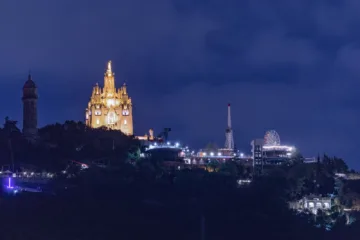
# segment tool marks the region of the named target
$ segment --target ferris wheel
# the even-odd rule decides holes
[[[267,131],[264,137],[264,145],[269,146],[279,146],[280,144],[280,137],[278,133],[274,130],[271,130]]]

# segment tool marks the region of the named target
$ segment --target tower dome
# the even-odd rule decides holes
[[[25,83],[23,87],[24,88],[36,88],[36,84],[35,83],[32,79],[31,75],[29,73],[28,78],[28,79]]]

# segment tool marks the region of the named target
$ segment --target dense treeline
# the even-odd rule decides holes
[[[3,193],[0,203],[0,221],[2,228],[1,239],[25,240],[30,239],[66,239],[70,240],[107,239],[188,239],[220,240],[231,239],[321,239],[357,239],[360,232],[359,221],[347,226],[347,220],[342,207],[356,207],[360,188],[358,182],[341,180],[334,177],[335,173],[351,172],[342,159],[323,156],[317,163],[307,164],[295,161],[290,165],[282,166],[267,170],[263,176],[253,176],[251,169],[233,161],[222,164],[210,164],[206,169],[187,169],[180,171],[170,170],[152,159],[139,159],[139,142],[118,132],[101,129],[88,129],[81,123],[69,121],[63,124],[49,125],[39,130],[39,139],[35,142],[29,142],[22,137],[14,122],[8,121],[0,131],[0,151],[6,155],[2,161],[9,163],[12,152],[15,162],[23,162],[36,165],[46,169],[61,169],[61,165],[69,159],[80,160],[93,160],[104,157],[111,160],[110,167],[104,168],[93,166],[86,170],[73,169],[74,178],[58,177],[49,184],[57,194],[21,194],[13,196]],[[331,212],[320,213],[316,217],[305,213],[299,214],[288,209],[288,202],[311,194],[322,196],[333,194],[338,196],[338,204]],[[254,177],[252,184],[246,187],[239,187],[237,179]],[[328,224],[332,224],[332,231],[325,231]]]
[[[3,199],[0,219],[1,223],[9,224],[7,234],[19,235],[18,239],[143,239],[147,238],[158,239],[200,239],[202,218],[204,218],[206,239],[231,239],[240,237],[245,238],[251,237],[255,239],[272,236],[277,239],[302,239],[309,236],[321,238],[325,232],[306,223],[307,219],[298,217],[288,210],[285,200],[281,198],[283,191],[281,180],[275,177],[260,179],[250,188],[239,188],[230,176],[213,173],[208,173],[204,171],[186,171],[178,172],[172,175],[165,174],[160,177],[155,173],[146,175],[140,170],[135,167],[129,167],[120,171],[110,172],[105,169],[90,169],[82,174],[76,188],[62,192],[55,196],[36,196],[20,195],[16,197]]]
[[[46,126],[40,129],[37,138],[33,140],[25,139],[16,125],[16,121],[6,119],[4,127],[0,129],[0,152],[3,156],[0,160],[0,165],[12,164],[14,161],[16,165],[23,164],[29,164],[34,165],[40,170],[44,170],[57,171],[64,168],[69,160],[82,161],[92,161],[98,159],[116,160],[125,160],[130,149],[139,148],[139,142],[132,138],[123,134],[119,131],[113,131],[101,128],[97,129],[88,128],[81,122],[67,121],[63,124],[58,123]]]
[[[236,176],[229,166],[218,172],[209,172],[199,169],[176,171],[172,172],[144,160],[135,165],[124,162],[117,169],[92,167],[86,171],[79,172],[75,188],[61,191],[54,195],[21,195],[3,198],[0,221],[8,230],[4,232],[8,239],[141,239],[149,238],[160,239],[200,239],[203,219],[206,239],[262,238],[279,239],[339,239],[339,236],[346,236],[346,239],[357,239],[359,232],[356,223],[350,226],[345,226],[345,219],[340,219],[331,232],[327,232],[323,227],[318,228],[314,226],[313,217],[305,214],[299,215],[289,210],[287,202],[293,189],[289,179],[300,166],[288,167],[289,175],[281,168],[270,172],[265,176],[255,178],[253,184],[240,189],[236,183]],[[327,168],[322,162],[309,167],[315,171]]]

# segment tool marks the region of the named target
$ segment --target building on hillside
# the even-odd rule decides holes
[[[155,137],[154,136],[154,131],[153,129],[149,129],[149,134],[146,134],[142,136],[136,136],[135,138],[139,140],[145,145],[157,140],[159,140]]]
[[[22,97],[23,107],[23,133],[25,137],[32,138],[36,136],[37,134],[38,129],[37,127],[38,123],[37,110],[37,104],[38,96],[37,89],[36,85],[32,79],[31,75],[29,73],[28,78],[23,87],[23,93]]]
[[[262,149],[264,144],[264,140],[262,139],[256,139],[251,142],[252,150],[252,155],[254,171],[257,174],[261,173],[263,169],[263,162]]]
[[[252,150],[252,154],[254,162],[254,167],[262,170],[265,166],[269,166],[280,165],[288,162],[293,156],[296,149],[293,146],[281,145],[279,136],[277,132],[273,130],[266,132],[264,139],[257,139],[251,142]]]
[[[303,197],[301,200],[289,202],[289,206],[291,210],[292,209],[299,211],[302,211],[307,210],[314,214],[317,214],[318,210],[330,210],[333,204],[332,203],[332,199],[333,198],[329,197],[307,196],[309,197]]]
[[[104,78],[104,86],[102,89],[97,83],[93,88],[92,94],[85,113],[86,125],[92,128],[106,127],[107,128],[116,130],[120,130],[127,135],[133,135],[132,101],[127,92],[127,87],[125,83],[118,89],[116,88],[115,83],[114,73],[112,70],[112,64],[109,60]]]

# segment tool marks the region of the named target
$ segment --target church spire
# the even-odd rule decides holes
[[[112,71],[112,62],[110,61],[108,61],[107,65],[107,69],[105,73],[104,82],[104,92],[105,92],[111,95],[115,93],[116,90],[115,87],[114,73]]]

